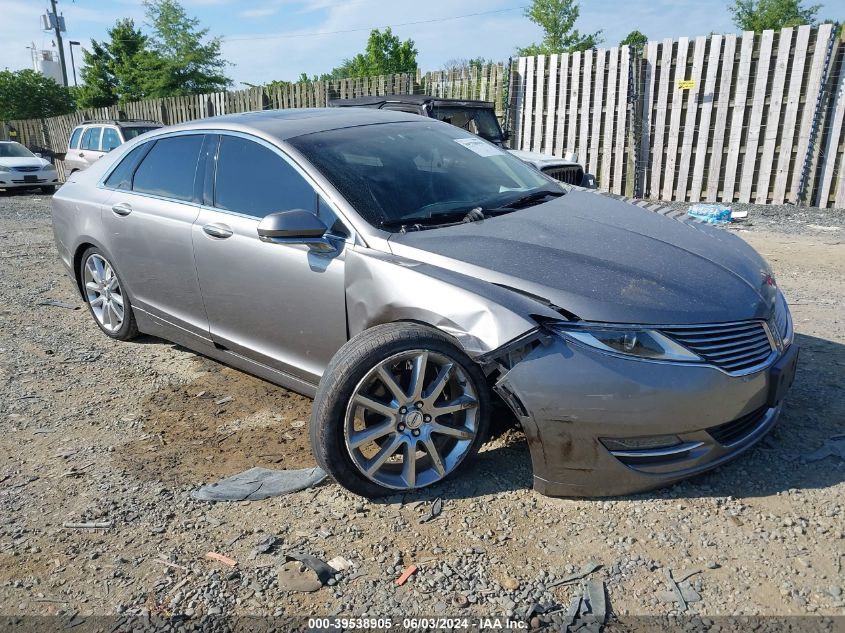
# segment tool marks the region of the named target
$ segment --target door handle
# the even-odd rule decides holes
[[[129,215],[132,211],[131,205],[127,203],[123,202],[124,203],[119,203],[112,206],[113,213],[119,216],[125,216]]]
[[[233,231],[229,227],[224,224],[218,223],[212,223],[203,226],[202,228],[205,233],[213,237],[221,239],[225,239],[233,235]]]
[[[83,157],[86,155],[83,152],[79,152],[79,157]]]

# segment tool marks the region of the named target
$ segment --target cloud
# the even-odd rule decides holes
[[[268,8],[262,8],[250,9],[239,12],[238,15],[239,17],[248,18],[257,18],[264,17],[272,15],[276,13],[276,8],[266,7]]]
[[[429,20],[515,7],[514,1],[466,0],[458,6],[450,0],[430,0],[424,5],[413,3],[397,3],[387,4],[380,0],[359,0],[341,4],[319,0],[310,0],[304,4],[304,10],[324,13],[323,20],[309,27],[280,33],[247,34],[229,33],[223,43],[223,54],[234,65],[229,74],[238,82],[261,83],[277,79],[293,80],[303,72],[310,75],[326,72],[364,49],[370,28],[413,22],[418,24],[393,27],[394,32],[402,39],[413,38],[419,51],[418,62],[424,71],[438,69],[449,58],[483,56],[499,61],[513,54],[516,46],[527,44],[539,37],[539,29],[524,18],[520,9],[496,14],[438,21]]]

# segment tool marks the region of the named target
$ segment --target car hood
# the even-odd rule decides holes
[[[769,265],[743,240],[723,229],[671,218],[613,198],[577,189],[552,201],[492,219],[441,228],[392,235],[389,244],[396,254],[464,273],[545,300],[584,320],[648,324],[686,324],[720,322],[769,317],[774,307],[776,291]]]
[[[49,164],[49,161],[35,157],[0,157],[0,165],[7,167],[37,167],[41,168]]]
[[[511,154],[523,161],[531,164],[535,166],[539,169],[555,166],[561,166],[578,165],[578,163],[551,155],[534,152],[518,150],[509,150]]]

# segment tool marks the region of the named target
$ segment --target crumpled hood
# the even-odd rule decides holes
[[[646,324],[685,324],[719,322],[769,317],[775,304],[776,290],[769,266],[747,243],[727,231],[702,224],[680,221],[613,198],[576,189],[555,200],[496,218],[449,227],[392,235],[389,243],[396,254],[453,270],[542,298],[586,320]]]

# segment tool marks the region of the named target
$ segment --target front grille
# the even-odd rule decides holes
[[[550,167],[543,169],[543,173],[554,179],[567,184],[576,185],[580,185],[583,178],[583,170],[577,166],[566,166],[564,167]]]
[[[768,408],[765,406],[737,419],[727,423],[705,429],[716,441],[725,446],[730,446],[741,441],[754,431],[767,413]]]
[[[704,360],[729,372],[741,372],[761,364],[767,360],[772,352],[771,342],[762,322],[758,320],[738,323],[702,325],[663,329],[661,331],[703,358]]]
[[[14,171],[21,172],[35,172],[40,170],[41,168],[37,166],[19,166],[10,168]]]

